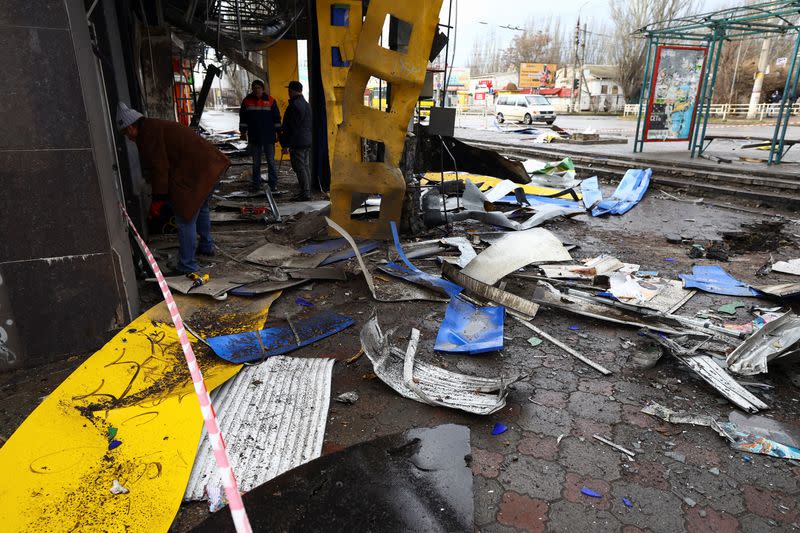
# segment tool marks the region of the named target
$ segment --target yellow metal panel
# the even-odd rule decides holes
[[[347,80],[343,105],[344,118],[336,137],[331,188],[331,218],[353,235],[364,237],[390,238],[389,220],[399,221],[406,185],[398,167],[403,149],[407,127],[423,85],[431,45],[436,29],[442,0],[399,2],[395,0],[371,0]],[[405,52],[393,51],[381,47],[379,43],[385,19],[390,14],[412,26],[408,46]],[[367,82],[372,75],[392,83],[389,111],[384,112],[365,107],[363,96]],[[351,219],[355,193],[380,194],[382,199],[378,221],[361,221]],[[386,159],[381,163],[365,163],[361,161],[362,138],[384,142]]]
[[[0,531],[68,531],[155,532],[168,530],[180,505],[196,453],[203,422],[195,392],[176,333],[163,302],[142,314],[88,359],[34,410],[0,450]],[[208,336],[260,329],[277,294],[249,300],[230,297],[224,304],[204,298],[175,296],[186,322]],[[237,373],[241,366],[226,363],[190,336],[208,390],[215,388]],[[114,479],[130,490],[128,494],[113,495],[110,491]],[[109,429],[117,428],[114,438],[122,443],[110,451]]]
[[[458,179],[462,181],[468,180],[479,186],[480,190],[485,191],[492,188],[504,180],[499,178],[462,172],[458,172],[457,177],[455,172],[444,172],[444,181],[452,181]],[[519,186],[526,194],[542,196],[548,196],[557,194],[561,190],[542,186],[528,184]],[[424,176],[424,180],[423,184],[434,184],[439,183],[442,179],[442,173],[438,172],[427,172]],[[556,198],[572,199],[572,195],[566,192]],[[582,196],[580,192],[576,191],[574,192],[580,200]]]
[[[290,39],[282,39],[264,51],[266,58],[265,70],[268,72],[270,87],[270,94],[277,100],[282,117],[288,105],[288,91],[287,86],[290,81],[299,80],[297,41]]]
[[[332,169],[337,130],[342,121],[342,103],[344,99],[344,89],[350,67],[333,67],[332,62],[332,47],[338,47],[343,60],[352,62],[362,25],[362,2],[358,0],[317,0],[316,4],[320,53],[320,71],[326,102],[327,134],[328,138],[329,162]],[[349,7],[349,24],[345,26],[335,26],[331,24],[331,13],[333,5]]]

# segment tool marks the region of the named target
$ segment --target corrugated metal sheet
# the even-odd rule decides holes
[[[245,367],[238,375],[217,389],[211,396],[241,491],[245,492],[285,472],[320,456],[323,442],[330,399],[331,376],[334,360],[277,356],[268,359],[262,364]],[[221,485],[216,469],[212,450],[204,430],[184,499],[188,501],[204,499],[207,485]]]

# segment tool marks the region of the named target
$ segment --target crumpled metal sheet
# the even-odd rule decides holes
[[[596,217],[608,214],[622,215],[634,207],[643,197],[649,186],[652,170],[648,168],[647,170],[639,169],[630,169],[626,172],[614,193],[609,200],[601,200],[592,210],[592,215]]]
[[[748,412],[754,413],[770,407],[733,379],[733,377],[710,357],[697,351],[702,344],[693,349],[685,348],[675,341],[663,335],[644,331],[645,335],[668,349],[671,354],[694,371],[697,375],[714,388],[723,396],[735,405]]]
[[[261,330],[206,338],[207,342],[218,356],[232,363],[240,363],[256,361],[277,355],[281,355],[318,341],[341,331],[354,324],[354,320],[349,317],[328,311],[324,311],[303,319],[298,319],[287,325],[268,328]]]
[[[679,413],[654,402],[642,409],[642,412],[673,423],[685,423],[709,427],[728,440],[732,448],[744,452],[761,454],[785,459],[800,460],[800,449],[773,440],[761,435],[750,433],[744,428],[739,428],[734,422],[721,422],[710,416],[693,414]]]
[[[461,255],[455,260],[439,257],[440,260],[444,262],[449,262],[462,268],[468,264],[473,259],[478,256],[469,240],[464,237],[449,237],[441,240],[442,243],[450,246],[457,247]]]
[[[762,293],[779,298],[795,298],[800,296],[800,283],[783,283],[778,284],[763,286],[760,285],[755,288]]]
[[[503,337],[505,310],[503,306],[493,307],[481,307],[457,297],[452,298],[446,310],[444,319],[438,331],[434,349],[442,352],[476,354],[501,350],[503,346]]]
[[[548,220],[561,216],[572,216],[584,213],[583,209],[560,205],[540,203],[535,206],[535,214],[521,222],[510,219],[507,214],[499,211],[487,212],[484,206],[484,202],[494,203],[488,198],[493,198],[498,195],[491,194],[493,190],[501,187],[502,196],[498,196],[497,200],[501,199],[508,191],[509,186],[503,185],[509,182],[502,182],[486,194],[482,193],[474,183],[466,180],[464,193],[462,199],[465,210],[450,216],[454,221],[472,219],[517,231],[521,231],[536,227]]]
[[[726,360],[729,370],[744,375],[752,375],[768,372],[768,362],[785,355],[800,342],[800,317],[792,313],[786,313],[779,318],[766,324],[729,354]]]
[[[507,275],[523,267],[535,262],[546,263],[571,260],[571,256],[558,238],[549,231],[541,228],[536,228],[513,233],[508,233],[481,253],[463,269],[462,273],[472,278],[487,284],[492,285]]]
[[[723,295],[752,297],[761,295],[758,291],[733,277],[718,265],[694,265],[692,274],[679,274],[679,278],[684,281],[684,288],[696,288],[703,291]]]
[[[524,378],[522,374],[509,377],[485,378],[456,373],[415,359],[419,334],[418,330],[412,330],[412,338],[406,353],[392,346],[390,336],[382,333],[376,317],[372,317],[362,329],[360,337],[365,353],[372,363],[375,374],[386,384],[404,397],[423,403],[457,409],[474,414],[487,415],[498,411],[505,406],[509,385]]]
[[[219,423],[225,439],[240,491],[246,492],[281,474],[316,458],[321,454],[330,399],[331,378],[334,359],[274,357],[261,364],[246,367],[211,394]],[[184,498],[187,502],[205,499],[206,488],[223,486],[216,469],[213,452],[204,429]]]
[[[537,314],[539,306],[532,302],[516,295],[478,281],[471,278],[463,274],[453,264],[444,264],[442,272],[445,277],[464,287],[468,294],[471,294],[506,307],[510,310],[527,318],[532,318]]]

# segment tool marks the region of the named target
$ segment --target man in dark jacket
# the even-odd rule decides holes
[[[254,80],[251,86],[252,90],[242,102],[240,109],[240,130],[241,138],[248,141],[248,147],[253,157],[252,174],[252,189],[261,190],[262,183],[261,176],[261,164],[262,152],[267,161],[269,186],[272,191],[277,190],[277,173],[275,163],[275,148],[276,136],[281,126],[281,118],[279,108],[275,99],[269,95],[269,86],[259,80]]]
[[[280,136],[282,146],[290,151],[290,159],[292,167],[297,176],[302,193],[296,198],[305,201],[311,198],[310,189],[311,181],[310,162],[311,140],[312,136],[311,129],[311,109],[309,104],[304,98],[302,93],[303,87],[299,81],[291,81],[288,86],[289,102],[285,114]]]
[[[211,234],[208,200],[217,182],[231,164],[228,158],[213,146],[189,128],[176,122],[142,117],[140,113],[120,102],[117,112],[116,125],[130,140],[136,143],[144,176],[152,187],[151,217],[157,217],[165,203],[169,201],[174,211],[178,228],[179,256],[176,267],[177,271],[186,274],[196,272],[199,266],[196,260],[196,251],[203,255],[213,255],[214,251]],[[198,233],[200,237],[199,251],[197,245]]]

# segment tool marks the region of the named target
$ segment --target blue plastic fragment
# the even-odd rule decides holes
[[[108,446],[108,450],[112,450],[118,447],[122,444],[122,441],[116,440],[118,439],[114,439],[109,442]]]
[[[745,455],[743,458],[744,462],[746,463],[750,463],[752,460],[753,459],[749,456]]]
[[[693,267],[693,274],[680,274],[679,278],[683,280],[684,284],[684,288],[695,288],[709,293],[734,296],[748,296],[752,297],[759,296],[761,293],[733,277],[720,267],[716,265],[709,266],[697,265]]]
[[[633,274],[637,277],[643,278],[650,277],[657,277],[659,272],[655,271],[638,271]]]
[[[509,428],[507,426],[501,423],[495,423],[495,424],[492,430],[491,434],[496,436],[506,432]]]
[[[581,490],[581,493],[588,496],[596,498],[602,498],[602,495],[584,486]]]
[[[583,180],[580,185],[584,207],[587,209],[591,209],[602,203],[602,194],[599,188],[598,180],[596,176]]]
[[[628,499],[623,497],[622,500],[625,506],[629,508],[631,508],[633,507],[633,503]]]
[[[525,196],[530,205],[543,204],[548,204],[578,209],[583,209],[583,205],[579,202],[562,198],[552,198],[535,195],[526,194]],[[516,196],[512,195],[508,195],[495,202],[499,203],[519,204]]]
[[[453,297],[447,307],[444,318],[438,332],[434,349],[438,351],[457,353],[475,354],[501,350],[504,342],[503,335],[505,308],[501,306],[495,307],[479,307],[458,297]]]
[[[674,258],[665,258],[664,260],[667,262],[676,262],[676,259]]]
[[[319,266],[324,266],[355,257],[355,252],[349,245],[346,249],[333,253],[321,262]],[[379,241],[373,240],[357,242],[359,253],[363,255],[375,249],[380,245]]]
[[[571,326],[569,326],[568,329],[574,331],[578,331],[580,329],[579,326],[573,325]]]
[[[622,215],[634,207],[643,197],[649,186],[652,173],[652,169],[629,169],[624,175],[617,188],[610,199],[601,201],[592,211],[592,215],[596,217],[606,214],[613,214]]]
[[[342,249],[346,246],[349,246],[348,242],[343,238],[339,238],[335,239],[331,239],[310,243],[298,248],[298,251],[305,254],[313,254],[325,252],[331,252]]]
[[[440,288],[448,295],[452,297],[463,291],[463,288],[456,284],[437,276],[429,274],[420,270],[409,261],[400,244],[398,231],[395,223],[391,220],[390,225],[396,250],[401,260],[407,268],[405,269],[395,263],[390,263],[385,266],[401,273],[405,270],[405,275],[399,277],[404,277],[410,281],[415,282],[419,280],[424,280],[425,284],[432,285]]]
[[[350,317],[327,311],[306,318],[293,321],[294,331],[290,325],[277,326],[261,330],[207,338],[207,341],[218,356],[232,363],[240,363],[256,361],[272,356],[288,353],[300,347],[308,345],[339,332],[354,324],[354,320]],[[299,345],[295,336],[295,330],[300,340]]]
[[[296,298],[296,303],[299,305],[306,307],[313,307],[315,304],[301,297],[297,297],[299,298]]]

